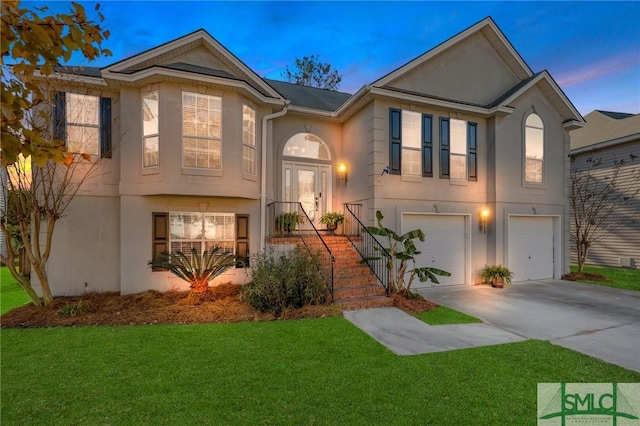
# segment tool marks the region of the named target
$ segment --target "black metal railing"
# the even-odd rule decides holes
[[[295,239],[299,238],[309,254],[317,256],[320,262],[320,271],[325,279],[332,302],[334,295],[334,268],[335,258],[330,249],[299,202],[283,202],[275,201],[267,205],[267,228],[269,237],[291,237]]]
[[[389,292],[389,272],[388,265],[390,260],[390,256],[387,251],[371,233],[367,229],[365,225],[359,219],[362,204],[355,204],[345,203],[345,221],[343,225],[344,233],[361,257],[364,263],[368,265],[380,284]]]

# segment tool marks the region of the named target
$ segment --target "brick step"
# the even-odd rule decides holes
[[[368,274],[370,275],[363,275],[343,277],[339,276],[334,277],[334,288],[342,288],[351,286],[370,285],[377,285],[377,281],[374,275]]]
[[[386,296],[385,290],[382,286],[374,285],[361,285],[359,286],[348,286],[344,287],[334,288],[334,295],[335,299],[346,299],[362,297],[373,296]]]
[[[392,306],[393,302],[392,299],[386,296],[366,296],[368,297],[363,297],[343,299],[338,299],[333,302],[338,305],[339,305],[342,310],[353,310],[374,308]]]
[[[334,277],[339,279],[343,278],[354,277],[358,277],[362,275],[371,275],[371,269],[367,268],[364,268],[356,266],[347,266],[349,267],[333,268],[334,273]]]

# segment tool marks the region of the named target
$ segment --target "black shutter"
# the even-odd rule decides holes
[[[169,213],[152,213],[152,248],[153,262],[157,259],[159,254],[169,252]],[[164,271],[164,268],[154,267],[153,266],[152,271]]]
[[[421,174],[426,177],[433,177],[433,166],[432,153],[433,149],[432,144],[432,115],[423,114],[422,119],[422,165],[423,169]]]
[[[390,108],[390,117],[389,121],[390,133],[390,155],[389,159],[390,163],[390,174],[401,174],[401,110],[392,108]]]
[[[236,267],[244,268],[249,267],[249,262],[250,258],[249,251],[249,215],[236,215],[236,255],[239,262]]]
[[[467,134],[468,144],[468,175],[470,181],[477,181],[477,123],[468,123],[468,130]]]
[[[53,128],[53,133],[55,140],[66,141],[66,96],[65,92],[55,92],[54,95]]]
[[[100,98],[100,152],[102,157],[111,158],[112,145],[111,142],[111,98]]]
[[[449,118],[440,118],[440,177],[449,179],[450,175],[450,160],[449,156],[450,150],[449,127]]]

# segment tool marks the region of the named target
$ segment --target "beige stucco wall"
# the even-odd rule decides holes
[[[50,286],[54,296],[76,295],[90,292],[119,291],[120,251],[119,212],[120,208],[118,196],[80,196],[76,197],[64,216],[56,223],[52,243],[52,248],[47,270]],[[31,278],[35,288],[40,294],[40,284],[34,272]]]
[[[431,58],[426,62],[392,81],[389,86],[433,96],[481,105],[485,105],[495,100],[518,83],[518,79],[488,40],[482,33],[478,32],[452,46]]]
[[[122,196],[120,208],[121,222],[120,236],[122,243],[120,249],[120,257],[121,267],[120,274],[121,290],[123,294],[135,293],[149,289],[164,291],[173,289],[180,290],[188,290],[188,284],[167,272],[153,272],[148,264],[152,256],[152,212],[176,212],[180,211],[195,212],[212,212],[242,214],[249,214],[250,234],[250,253],[256,253],[259,249],[259,219],[260,209],[258,201],[242,199],[229,199],[213,197],[140,196]],[[228,271],[213,281],[212,285],[228,282],[239,283],[245,283],[249,280],[248,269],[240,268]]]
[[[178,194],[184,195],[207,196],[211,195],[257,199],[260,194],[259,178],[260,174],[261,116],[271,112],[269,108],[260,107],[250,100],[235,92],[184,84],[163,82],[141,88],[122,88],[122,107],[123,127],[128,129],[122,149],[122,179],[120,183],[121,194],[132,195]],[[201,93],[222,97],[222,151],[221,170],[186,168],[182,165],[183,152],[182,147],[182,91]],[[159,166],[144,168],[142,158],[143,153],[141,128],[142,118],[141,95],[150,90],[158,90],[160,106],[159,115]],[[242,108],[244,102],[256,109],[256,153],[257,171],[256,175],[245,174],[242,170]]]
[[[310,133],[314,134],[323,140],[329,149],[331,157],[332,198],[331,203],[331,210],[341,210],[342,196],[342,187],[338,184],[336,176],[336,166],[340,161],[344,161],[342,142],[341,125],[333,121],[290,113],[273,121],[272,143],[267,170],[269,177],[268,201],[283,200],[282,190],[283,186],[283,160],[295,162],[325,164],[326,162],[304,158],[288,157],[283,156],[284,146],[291,137],[299,133]]]

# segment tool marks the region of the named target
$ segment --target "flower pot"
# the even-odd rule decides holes
[[[338,227],[337,223],[329,223],[331,224],[327,224],[327,231],[328,231],[330,235],[335,235],[335,231],[337,228]]]
[[[502,278],[497,278],[492,281],[492,287],[497,288],[504,288],[504,282]]]

